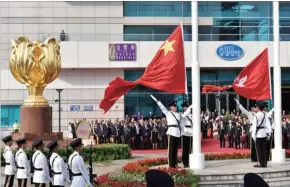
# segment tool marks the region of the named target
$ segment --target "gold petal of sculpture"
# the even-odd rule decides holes
[[[50,83],[56,79],[61,69],[60,42],[54,38],[50,38],[43,42],[35,41],[31,42],[25,37],[19,37],[18,40],[12,40],[12,50],[9,63],[10,70],[15,79],[26,86],[28,89],[29,95],[24,101],[24,106],[48,106],[48,101],[44,98],[43,93],[45,87]]]

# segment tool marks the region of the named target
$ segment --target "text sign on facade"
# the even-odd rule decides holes
[[[84,105],[83,107],[83,111],[93,111],[93,105]]]
[[[136,44],[131,43],[128,43],[124,44],[109,44],[109,60],[112,61],[135,61],[136,59]]]
[[[70,111],[80,111],[80,105],[70,105]]]

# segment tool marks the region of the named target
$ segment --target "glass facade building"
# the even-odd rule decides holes
[[[1,127],[12,127],[12,126],[15,121],[15,120],[20,121],[20,105],[1,105]]]
[[[253,1],[245,2],[216,2],[198,1],[198,13],[199,17],[213,17],[213,25],[199,26],[199,41],[272,41],[273,39],[272,2],[257,2]],[[136,2],[124,2],[124,17],[191,17],[191,3],[188,1],[180,2]],[[133,39],[137,41],[160,41],[172,32],[172,26],[145,26],[128,26],[124,25],[124,41],[133,41]],[[283,41],[290,41],[289,34],[290,36],[290,2],[280,2],[280,39]],[[191,29],[186,26],[184,31],[185,41],[190,41]]]

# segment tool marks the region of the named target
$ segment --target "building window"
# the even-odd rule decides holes
[[[124,17],[190,17],[191,15],[191,2],[189,1],[183,1],[185,2],[179,1],[153,1],[151,2],[147,1],[141,2],[143,1],[126,1],[123,3],[124,11]]]
[[[16,119],[19,123],[20,119],[20,105],[2,105],[1,108],[1,127],[12,127],[12,126]]]
[[[158,25],[154,26],[143,26],[137,25],[139,26],[133,26],[125,25],[124,28],[124,41],[165,41],[168,37],[174,30],[176,26],[169,25],[165,25],[159,26]],[[184,40],[187,41],[191,41],[191,26],[184,26],[183,33],[184,31]]]

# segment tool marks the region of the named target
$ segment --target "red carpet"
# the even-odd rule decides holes
[[[226,148],[220,148],[220,145],[219,140],[211,139],[203,139],[202,142],[202,152],[207,153],[219,153],[223,152],[232,153],[250,153],[250,150],[245,148],[242,149],[228,148],[228,142],[226,142]],[[160,149],[156,150],[132,150],[132,154],[165,154],[167,153],[167,149]],[[290,154],[290,150],[286,150],[288,151],[286,152]],[[179,152],[181,152],[181,149],[179,149]]]

